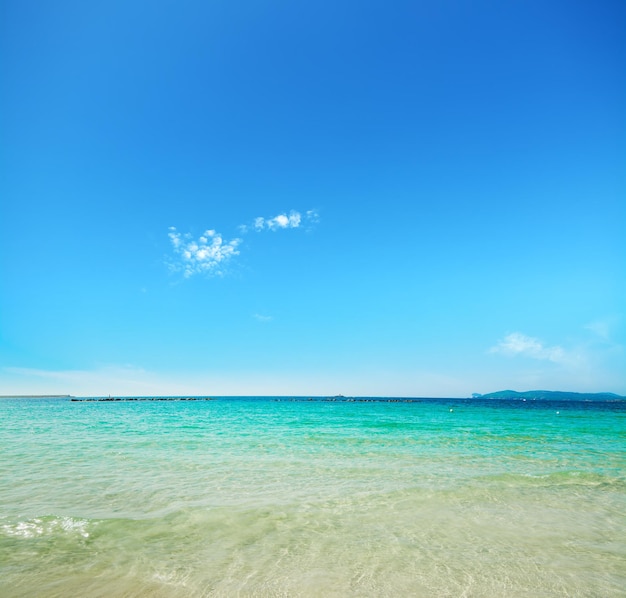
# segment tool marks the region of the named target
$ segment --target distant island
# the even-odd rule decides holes
[[[504,390],[486,394],[473,393],[472,398],[489,399],[504,399],[509,400],[513,399],[528,400],[561,400],[565,401],[569,400],[576,401],[622,401],[626,400],[626,396],[622,396],[614,393],[583,393],[559,391],[534,390],[522,392],[511,390]]]

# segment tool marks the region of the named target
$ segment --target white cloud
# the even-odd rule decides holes
[[[213,230],[207,230],[195,241],[190,234],[180,234],[175,227],[170,227],[168,235],[172,244],[173,249],[178,259],[169,265],[175,271],[181,271],[186,278],[198,273],[217,274],[223,274],[223,265],[234,256],[239,255],[238,247],[242,241],[238,238],[225,242],[220,234]]]
[[[255,230],[260,231],[265,229],[274,230],[293,228],[299,228],[302,221],[302,217],[300,213],[296,211],[291,211],[288,215],[284,213],[271,218],[258,217],[254,219],[253,226]]]
[[[211,229],[207,230],[195,241],[190,234],[180,234],[175,227],[170,227],[168,233],[176,259],[169,262],[171,270],[183,273],[185,278],[200,273],[220,275],[224,272],[223,268],[229,260],[240,254],[239,247],[242,241],[239,237],[226,242],[222,235]],[[241,234],[245,234],[252,230],[260,231],[267,230],[295,229],[301,228],[304,222],[313,224],[319,222],[319,214],[314,210],[308,210],[303,218],[301,213],[293,210],[288,213],[283,213],[271,218],[258,217],[253,220],[251,224],[242,224],[237,227]]]
[[[493,354],[498,354],[519,360],[508,374],[509,378],[525,379],[525,389],[533,386],[547,388],[569,388],[573,390],[595,392],[613,391],[623,395],[625,381],[623,371],[623,346],[607,339],[607,328],[604,322],[595,322],[584,327],[593,333],[594,337],[591,341],[571,337],[567,345],[548,345],[538,338],[531,337],[519,332],[514,332],[506,336],[488,351]]]
[[[312,224],[319,222],[319,214],[314,210],[308,210],[304,216],[299,212],[293,210],[288,213],[283,213],[271,218],[259,217],[254,219],[252,225],[242,225],[239,229],[246,233],[252,227],[255,231],[269,230],[277,230],[295,228],[301,228],[305,222]]]
[[[571,356],[561,347],[557,345],[553,346],[545,346],[539,339],[525,335],[519,332],[510,333],[496,345],[490,349],[490,353],[498,353],[510,356],[522,356],[540,360],[547,360],[556,363],[562,363],[571,362]]]

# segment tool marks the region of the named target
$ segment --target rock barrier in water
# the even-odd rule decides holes
[[[214,400],[210,397],[90,397],[86,398],[71,398],[71,402],[120,402],[143,401],[207,401]]]

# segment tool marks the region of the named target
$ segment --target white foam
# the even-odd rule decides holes
[[[24,521],[20,521],[15,523],[4,524],[1,529],[6,536],[22,538],[26,539],[51,535],[57,533],[61,530],[69,535],[78,535],[84,538],[90,537],[87,528],[89,521],[82,519],[75,519],[71,517],[55,517],[51,518],[36,518]]]

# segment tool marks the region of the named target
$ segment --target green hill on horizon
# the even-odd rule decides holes
[[[543,400],[567,400],[590,401],[619,401],[626,400],[626,396],[622,396],[614,393],[584,393],[560,391],[535,390],[520,392],[511,390],[502,390],[496,392],[480,395],[476,398],[489,399],[510,399]]]

